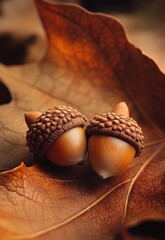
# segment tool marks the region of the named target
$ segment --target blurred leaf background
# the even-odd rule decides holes
[[[96,0],[97,1],[89,0],[64,0],[60,1],[54,0],[54,2],[78,4],[90,11],[95,12],[103,12],[107,14],[110,14],[115,17],[121,22],[125,29],[129,40],[136,46],[141,49],[143,53],[152,58],[158,65],[161,71],[165,72],[165,13],[165,7],[164,0],[145,0],[147,1],[139,0]],[[35,61],[41,59],[44,53],[45,41],[44,31],[43,30],[35,8],[33,0],[0,0],[0,62],[7,64],[19,64],[24,62]]]

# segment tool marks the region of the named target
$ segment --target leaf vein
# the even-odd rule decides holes
[[[71,216],[65,220],[59,223],[54,226],[50,227],[45,230],[42,230],[35,233],[31,234],[27,236],[22,236],[11,238],[14,239],[21,239],[21,240],[25,239],[29,239],[40,236],[47,233],[47,232],[52,231],[61,227],[71,222],[77,218],[81,216],[92,208],[104,199],[104,198],[123,185],[133,180],[131,179],[129,179],[117,185],[105,193],[95,201],[81,211],[72,216]]]
[[[132,180],[129,188],[127,193],[125,203],[123,217],[122,222],[123,224],[125,220],[128,207],[128,203],[130,194],[132,189],[134,185],[134,184],[140,175],[144,170],[147,166],[154,158],[163,148],[165,145],[165,144],[161,144],[157,150],[149,157],[147,161],[145,161],[143,165],[140,168]]]

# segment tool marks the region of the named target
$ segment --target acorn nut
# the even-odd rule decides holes
[[[25,113],[25,120],[29,128],[26,135],[27,143],[31,151],[36,157],[41,159],[46,158],[57,165],[66,166],[76,165],[79,162],[83,160],[86,152],[86,139],[84,126],[85,126],[87,120],[86,117],[76,110],[71,107],[67,106],[57,106],[57,107],[50,109],[43,113],[39,112],[31,112]]]
[[[91,165],[98,175],[104,178],[120,174],[125,170],[135,157],[140,155],[141,151],[143,148],[143,136],[141,128],[138,125],[136,121],[129,117],[129,111],[126,103],[122,102],[117,104],[114,110],[114,112],[100,115],[100,116],[96,115],[89,123],[87,126],[86,133],[88,140],[88,155]]]

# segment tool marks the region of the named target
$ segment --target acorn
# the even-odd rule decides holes
[[[87,121],[86,117],[76,110],[71,107],[67,106],[59,106],[52,108],[43,113],[39,112],[31,112],[25,113],[25,120],[29,129],[26,134],[27,144],[30,150],[36,158],[43,159],[45,158],[54,163],[61,166],[68,166],[75,165],[84,159],[86,152],[86,141],[85,130],[84,128]]]
[[[88,155],[89,161],[91,165],[98,175],[104,179],[113,176],[118,175],[124,172],[135,157],[139,156],[144,146],[142,129],[138,125],[136,121],[129,117],[129,110],[126,103],[122,102],[117,104],[113,112],[100,115],[96,115],[88,124],[86,130],[86,134],[88,141]]]

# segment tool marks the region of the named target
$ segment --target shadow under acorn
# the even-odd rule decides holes
[[[104,183],[110,180],[108,179],[103,179],[98,176],[94,171],[91,166],[84,161],[83,161],[78,164],[74,166],[59,166],[47,160],[46,158],[41,160],[42,159],[35,158],[35,165],[43,172],[50,175],[56,180],[70,182],[77,182],[79,186],[79,187],[81,191],[81,188],[86,191],[90,190],[91,191],[97,190],[99,188],[100,184],[106,184]]]

